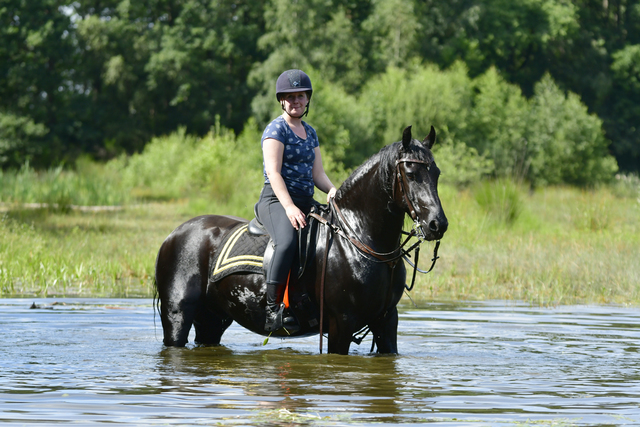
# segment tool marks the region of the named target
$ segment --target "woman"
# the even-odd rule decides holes
[[[297,248],[298,230],[306,226],[306,217],[314,203],[313,196],[315,186],[327,194],[327,202],[335,195],[336,189],[324,171],[316,131],[301,118],[307,114],[312,92],[312,86],[309,77],[302,70],[288,70],[280,75],[276,83],[276,97],[282,108],[283,114],[274,120],[265,128],[262,138],[262,145],[265,183],[256,207],[257,217],[268,231],[274,243],[274,252],[266,273],[267,293],[267,301],[265,331],[274,331],[287,324],[293,322],[293,318],[282,319],[283,304],[280,303]]]

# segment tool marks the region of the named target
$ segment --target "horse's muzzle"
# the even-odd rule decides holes
[[[427,224],[427,240],[437,240],[441,239],[448,228],[448,221],[445,215],[441,214],[429,220]]]

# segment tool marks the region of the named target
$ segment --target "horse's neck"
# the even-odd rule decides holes
[[[390,196],[384,191],[378,174],[374,171],[363,175],[351,182],[348,189],[339,193],[335,201],[346,220],[348,226],[358,239],[371,246],[378,251],[389,251],[397,247],[404,221],[404,214],[390,209]]]

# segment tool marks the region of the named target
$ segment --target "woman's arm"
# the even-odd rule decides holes
[[[296,230],[300,227],[306,227],[306,222],[305,215],[294,203],[288,191],[281,173],[284,149],[284,143],[272,138],[268,138],[263,141],[262,148],[266,174],[276,196],[284,208],[289,219],[292,225]]]
[[[315,153],[315,158],[312,171],[312,174],[315,185],[323,192],[327,193],[327,202],[334,197],[337,190],[331,181],[328,177],[324,169],[322,161],[321,153],[319,147],[315,147],[314,151]]]

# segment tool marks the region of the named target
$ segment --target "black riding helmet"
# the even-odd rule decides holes
[[[297,92],[306,92],[309,101],[303,114],[300,118],[308,114],[310,100],[313,92],[311,81],[308,75],[302,71],[297,69],[284,71],[278,78],[276,84],[276,99],[280,102],[282,94]]]

